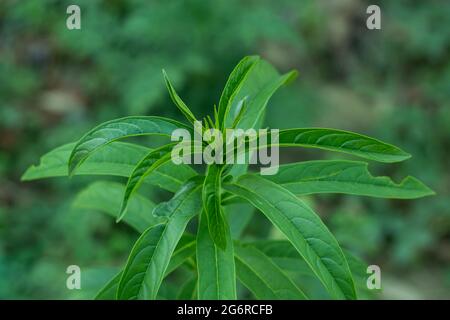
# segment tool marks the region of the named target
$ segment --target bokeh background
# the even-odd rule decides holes
[[[270,61],[283,73],[295,67],[301,74],[296,81],[278,92],[269,103],[266,123],[275,128],[322,126],[353,130],[396,144],[414,156],[402,164],[370,165],[372,173],[392,176],[396,181],[409,174],[418,177],[437,192],[437,196],[409,201],[374,199],[362,197],[323,195],[306,199],[321,215],[341,244],[367,261],[381,266],[383,291],[373,297],[399,299],[450,298],[450,178],[448,170],[450,151],[450,1],[438,1],[278,0],[211,1],[85,0],[58,1],[46,0],[1,0],[0,5],[0,299],[65,299],[88,298],[124,263],[137,234],[129,228],[98,212],[74,208],[72,202],[77,192],[96,178],[89,177],[61,178],[24,183],[19,179],[27,167],[38,162],[41,155],[57,146],[76,140],[87,130],[100,122],[128,115],[162,115],[182,119],[170,101],[161,76],[161,68],[166,69],[179,93],[197,115],[210,115],[230,71],[244,55],[257,54]],[[257,215],[243,235],[247,238],[279,237],[266,220]],[[284,148],[283,161],[338,157],[331,153]],[[66,290],[66,266],[78,264],[83,270],[82,290]],[[70,31],[66,28],[66,8],[70,3],[81,6],[82,29]],[[382,30],[366,29],[366,9],[369,4],[378,4],[382,11]],[[169,281],[163,288],[162,295],[170,298],[175,285]],[[167,195],[149,191],[155,202]]]

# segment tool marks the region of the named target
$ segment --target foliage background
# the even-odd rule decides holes
[[[360,255],[369,263],[381,265],[383,290],[374,298],[450,298],[450,217],[448,160],[450,155],[450,1],[436,1],[281,0],[211,1],[83,0],[65,1],[41,0],[0,1],[0,299],[89,298],[122,265],[137,235],[130,229],[97,212],[73,208],[71,203],[76,192],[95,178],[54,179],[27,183],[20,182],[20,176],[29,165],[37,163],[41,155],[57,146],[76,139],[97,123],[128,115],[161,115],[181,118],[165,90],[160,68],[165,67],[180,94],[198,115],[211,114],[228,74],[241,57],[248,54],[259,54],[283,71],[295,68],[301,72],[298,80],[275,95],[268,107],[267,124],[275,128],[322,126],[352,130],[379,138],[397,145],[413,155],[413,159],[401,164],[369,166],[374,173],[391,175],[398,180],[408,174],[416,176],[437,191],[438,196],[412,201],[400,201],[329,195],[308,198],[343,246]],[[245,232],[245,238],[280,237],[260,215]],[[297,149],[283,149],[283,161],[336,157],[335,154]],[[66,267],[75,263],[83,269],[82,290],[68,291],[65,286]],[[79,4],[82,11],[82,30],[69,32],[64,24],[68,4]],[[382,31],[370,31],[365,28],[366,9],[369,4],[378,4],[382,9]],[[171,297],[178,279],[171,279],[163,288],[162,296]],[[155,201],[168,196],[161,192],[147,191]]]

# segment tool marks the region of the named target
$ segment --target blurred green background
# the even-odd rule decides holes
[[[411,201],[401,201],[330,195],[312,197],[307,200],[320,214],[343,246],[381,268],[383,290],[374,298],[450,298],[450,177],[448,167],[450,152],[450,1],[277,0],[216,1],[80,0],[63,1],[41,0],[1,0],[0,5],[0,299],[91,298],[95,292],[124,262],[137,234],[132,230],[95,211],[77,209],[72,206],[74,195],[96,177],[62,178],[23,183],[19,178],[29,165],[38,163],[40,156],[55,147],[78,139],[84,132],[100,122],[128,115],[160,115],[181,118],[165,90],[161,69],[166,69],[179,93],[198,116],[210,115],[230,71],[244,55],[257,54],[270,61],[283,73],[295,67],[301,73],[297,81],[279,91],[269,103],[266,123],[274,128],[321,126],[358,131],[395,144],[413,155],[412,159],[400,164],[383,165],[369,164],[373,173],[392,176],[396,181],[411,173],[436,191],[437,196]],[[279,237],[265,219],[257,215],[245,233],[246,238]],[[283,148],[282,161],[338,157],[331,153]],[[66,267],[73,263],[82,268],[82,290],[66,290]],[[366,7],[377,3],[382,9],[382,30],[366,29]],[[81,30],[67,30],[66,9],[70,3],[81,6]],[[170,279],[163,289],[162,296],[170,297],[174,286]],[[168,195],[149,191],[155,202]]]

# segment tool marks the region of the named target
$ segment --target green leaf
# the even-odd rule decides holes
[[[99,181],[93,183],[86,188],[79,192],[74,201],[72,206],[79,208],[97,210],[106,213],[112,217],[116,217],[118,208],[120,208],[121,202],[121,198],[124,192],[125,187],[122,183]],[[135,229],[140,233],[149,227],[165,220],[164,218],[159,217],[155,217],[151,214],[155,207],[154,203],[140,195],[136,195],[130,202],[128,208],[128,214],[125,216],[124,221]]]
[[[224,129],[225,120],[230,110],[233,99],[239,91],[243,85],[247,76],[252,68],[259,60],[259,56],[246,56],[239,62],[231,73],[226,83],[224,88],[219,102],[218,115],[218,119],[221,125],[221,129]]]
[[[103,123],[90,131],[77,142],[69,158],[69,175],[72,175],[76,168],[84,161],[95,151],[99,148],[116,140],[134,136],[149,135],[163,135],[170,136],[175,129],[182,128],[193,132],[190,127],[179,122],[171,119],[161,117],[149,116],[135,116],[117,119]]]
[[[279,146],[296,146],[310,148],[316,148],[333,151],[341,152],[368,159],[381,162],[398,162],[410,158],[409,154],[394,146],[363,135],[347,131],[333,129],[319,128],[298,128],[296,129],[287,129],[279,131]]]
[[[236,269],[239,280],[254,294],[257,299],[265,299],[269,300],[280,299],[308,299],[305,295],[286,274],[263,253],[255,248],[250,246],[241,246],[235,245]]]
[[[125,177],[129,177],[137,162],[152,149],[134,144],[118,142],[114,142],[103,147],[83,162],[74,174],[79,175],[109,175]],[[42,156],[39,166],[30,166],[22,177],[22,181],[28,181],[45,178],[68,176],[68,159],[76,143],[71,143],[59,147]],[[169,191],[174,192],[179,189],[184,182],[196,175],[196,173],[190,166],[182,164],[178,165],[169,162],[157,169],[145,182],[162,188]]]
[[[230,128],[238,115],[243,104],[243,101],[246,100],[246,109],[235,127],[245,129],[256,128],[262,120],[266,106],[269,100],[278,88],[294,79],[297,74],[295,70],[284,75],[280,75],[271,64],[263,60],[259,60],[250,70],[240,87],[237,93],[234,94],[230,102],[229,110],[225,116],[225,128]]]
[[[116,298],[116,294],[120,279],[122,275],[122,271],[121,271],[111,279],[96,295],[94,299],[97,300],[115,300]]]
[[[242,104],[239,109],[239,112],[233,121],[231,128],[233,129],[237,128],[236,127],[243,117],[245,112],[247,108],[247,100],[245,97],[242,101]]]
[[[356,297],[353,280],[346,260],[336,240],[317,215],[299,199],[289,191],[274,183],[258,176],[247,175],[239,178],[235,184],[223,186],[226,190],[246,199],[262,212],[291,242],[311,268],[333,298],[344,299],[355,299]]]
[[[129,178],[127,182],[126,187],[117,221],[119,221],[124,217],[127,206],[129,200],[142,184],[146,178],[154,172],[157,168],[171,160],[171,151],[173,147],[176,143],[171,143],[151,151],[143,157],[135,167]]]
[[[106,146],[93,155],[80,166],[76,173],[78,175],[103,175],[128,176],[140,158],[148,152],[148,148],[134,144],[119,142],[115,142]],[[44,178],[66,176],[68,175],[68,161],[71,153],[76,143],[70,143],[62,146],[58,147],[42,156],[39,165],[33,165],[29,167],[22,177],[22,181],[29,181]]]
[[[179,96],[172,85],[164,69],[162,70],[166,85],[172,100],[177,107],[179,109],[189,122],[193,123],[197,120],[193,113],[191,111]]]
[[[206,177],[204,181],[202,193],[203,207],[208,225],[208,227],[211,237],[216,245],[221,249],[225,250],[227,244],[226,235],[228,227],[222,211],[221,202],[221,175],[224,167],[214,164],[208,166]]]
[[[174,195],[173,200],[180,204],[174,210],[167,222],[153,226],[146,230],[137,241],[132,249],[119,284],[117,295],[118,299],[155,299],[162,281],[166,273],[170,259],[185,229],[187,224],[201,209],[201,185],[196,181],[190,181]]]
[[[198,282],[198,295],[200,300],[225,300],[236,299],[236,281],[234,255],[230,232],[227,229],[226,238],[228,244],[225,250],[220,249],[214,242],[210,234],[204,212],[202,212],[199,223],[197,238],[197,260]]]
[[[409,176],[404,179],[398,184],[394,182],[388,177],[373,177],[368,170],[368,164],[364,162],[333,160],[320,160],[316,161],[310,161],[288,164],[280,166],[277,175],[265,176],[265,178],[282,186],[297,195],[303,195],[319,193],[342,193],[375,197],[408,199],[421,197],[434,194],[434,192],[414,177]]]

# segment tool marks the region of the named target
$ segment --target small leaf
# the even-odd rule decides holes
[[[226,239],[226,231],[228,227],[222,211],[221,202],[221,177],[223,166],[212,164],[214,165],[209,165],[203,187],[202,195],[203,201],[203,207],[207,221],[209,232],[215,244],[221,249],[225,249],[227,244]]]
[[[226,190],[246,199],[257,208],[287,237],[323,284],[331,296],[338,299],[355,299],[356,295],[352,276],[347,262],[336,240],[317,215],[297,197],[287,190],[276,184],[258,176],[247,175],[239,178],[236,183],[223,186]]]
[[[208,115],[205,119],[205,120],[208,124],[208,128],[215,128],[215,124],[210,116]]]
[[[171,136],[172,132],[178,128],[182,128],[192,132],[191,128],[177,121],[167,118],[151,116],[136,116],[130,117],[122,118],[106,122],[98,126],[90,131],[77,142],[70,156],[68,164],[69,170],[69,175],[73,175],[75,169],[79,166],[95,151],[99,148],[116,140],[134,136],[149,135],[162,135]]]
[[[233,121],[231,128],[234,129],[235,129],[237,125],[241,120],[243,116],[245,111],[246,111],[247,105],[246,99],[245,97],[242,101],[237,115]]]
[[[395,183],[388,177],[373,177],[369,172],[367,168],[368,164],[364,162],[333,160],[320,160],[288,164],[280,166],[277,174],[270,176],[264,176],[269,180],[281,185],[296,195],[303,195],[319,193],[342,193],[375,197],[409,199],[422,197],[434,194],[434,192],[417,179],[409,176],[399,183]]]
[[[247,76],[252,68],[258,61],[260,57],[254,56],[246,56],[239,62],[231,73],[226,83],[221,96],[219,103],[218,114],[218,118],[221,125],[221,129],[224,129],[225,120],[230,109],[232,101],[235,96],[239,91],[243,85],[245,81]]]
[[[235,246],[235,251],[237,275],[240,281],[254,294],[257,299],[273,300],[278,299],[307,299],[306,295],[302,292],[288,276],[263,253],[255,248],[250,246]]]
[[[189,221],[201,211],[201,184],[195,181],[190,181],[186,184],[190,187],[184,188],[173,197],[174,201],[178,201],[183,198],[179,206],[175,208],[168,221],[151,227],[144,232],[137,241],[132,250],[129,257],[119,284],[117,295],[118,299],[156,299],[162,280],[166,273],[170,259]]]
[[[214,104],[213,110],[214,112],[214,125],[215,123],[214,127],[216,128],[220,128],[220,122],[218,112],[217,106]]]
[[[199,223],[197,238],[197,252],[198,290],[198,298],[201,300],[225,300],[236,299],[236,279],[233,246],[229,229],[226,230],[226,237],[227,245],[225,250],[220,249],[214,242],[210,234],[204,212],[202,212]]]
[[[272,95],[283,85],[288,83],[297,76],[297,71],[292,71],[281,76],[276,69],[269,63],[263,60],[258,60],[248,73],[238,90],[233,96],[229,103],[229,107],[224,119],[224,128],[230,128],[241,109],[241,103],[245,98],[247,105],[241,118],[234,127],[245,129],[254,128],[258,129],[262,122],[265,113],[265,109]]]
[[[151,151],[140,160],[133,170],[127,182],[125,192],[123,198],[122,204],[117,220],[117,222],[121,220],[125,213],[129,200],[142,184],[145,178],[155,171],[159,167],[165,163],[171,160],[171,153],[172,148],[177,144],[175,143],[171,143]]]
[[[175,90],[168,77],[164,69],[162,71],[164,76],[165,82],[171,98],[174,103],[177,107],[179,109],[189,122],[193,123],[197,120],[193,113],[191,111],[179,96]]]

